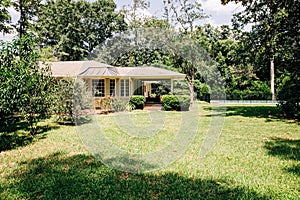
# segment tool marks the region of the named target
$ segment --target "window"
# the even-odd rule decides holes
[[[123,97],[129,97],[129,80],[120,80],[120,96]]]
[[[94,79],[93,81],[92,79],[92,83],[93,95],[95,97],[105,97],[105,84],[104,79]]]
[[[110,81],[110,96],[115,96],[116,92],[115,94],[116,88],[115,81],[116,80],[112,79]]]

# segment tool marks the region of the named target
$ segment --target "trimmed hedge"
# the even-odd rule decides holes
[[[172,110],[181,111],[188,111],[190,106],[190,97],[186,95],[177,96],[173,95],[163,95],[162,98],[162,106],[165,111],[174,111]]]
[[[130,97],[129,104],[133,105],[134,107],[134,109],[143,109],[145,105],[144,98],[144,96],[140,95],[134,95]]]

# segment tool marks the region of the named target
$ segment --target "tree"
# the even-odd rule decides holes
[[[275,78],[275,62],[277,66],[277,70],[282,64],[282,61],[293,57],[295,58],[298,54],[296,49],[299,49],[299,27],[299,1],[295,0],[271,1],[264,0],[258,1],[252,1],[238,0],[234,2],[241,2],[245,9],[245,10],[235,15],[234,25],[237,27],[242,27],[250,23],[254,23],[251,33],[252,45],[256,47],[258,52],[264,55],[270,62],[270,76],[272,95],[272,99],[275,99],[275,90],[274,86]],[[228,3],[228,0],[221,0],[224,4]]]
[[[129,26],[129,28],[134,30],[142,27],[149,17],[142,12],[146,10],[150,7],[150,3],[148,1],[142,0],[133,0],[133,4],[124,6],[122,8],[120,11],[125,17],[125,19]]]
[[[234,24],[236,28],[240,28],[250,23],[253,23],[252,29],[246,38],[253,56],[255,64],[259,67],[258,70],[262,75],[263,78],[266,73],[265,64],[265,60],[269,60],[271,79],[270,77],[272,93],[272,98],[275,99],[274,83],[277,82],[278,87],[287,75],[291,81],[298,80],[299,72],[298,67],[300,63],[300,50],[299,46],[300,42],[300,15],[299,11],[300,7],[299,1],[295,0],[271,1],[264,0],[256,1],[237,0],[234,2],[241,2],[245,9],[244,11],[236,14]],[[288,84],[282,84],[286,86],[277,88],[278,97],[285,102],[296,98],[299,103],[300,97],[291,92],[288,94],[283,90],[291,91],[287,85]],[[274,78],[275,64],[276,66],[277,79]],[[222,3],[227,3],[229,0],[223,0]],[[279,95],[282,91],[286,95]],[[299,85],[296,81],[295,85]],[[292,104],[295,104],[294,99]]]
[[[138,33],[138,29],[144,28],[145,22],[149,21],[150,17],[144,14],[143,11],[145,11],[150,7],[150,3],[148,1],[142,0],[133,0],[133,4],[124,6],[123,7],[119,12],[125,16],[125,20],[128,25],[129,30],[133,31],[134,37],[135,35],[134,41],[137,42]]]
[[[36,127],[37,122],[48,117],[51,103],[51,80],[50,71],[48,67],[41,68],[37,60],[39,56],[36,49],[34,40],[29,36],[24,36],[18,40],[14,40],[10,43],[1,43],[0,66],[0,109],[1,117],[5,118],[6,117],[16,113],[22,116],[28,123],[31,129],[31,133],[35,134],[37,130]]]
[[[20,17],[18,22],[15,26],[16,29],[19,34],[19,38],[20,38],[30,30],[31,31],[33,31],[33,27],[34,21],[35,21],[38,14],[41,3],[42,0],[14,0],[13,2],[13,6],[17,12],[18,11],[20,13]]]
[[[112,0],[99,0],[92,2],[81,0],[76,1],[72,0],[47,0],[41,7],[41,11],[39,12],[35,27],[41,43],[42,48],[50,46],[54,48],[55,53],[59,60],[81,60],[89,56],[96,46],[102,43],[108,38],[112,36],[113,32],[124,30],[125,25],[123,16],[115,12],[116,6]]]
[[[178,0],[172,1],[168,0],[164,0],[165,18],[169,21],[171,25],[179,26],[179,30],[181,30],[184,34],[189,35],[192,39],[192,34],[196,25],[198,21],[208,17],[203,11],[199,2],[195,0]],[[195,59],[191,56],[191,62],[182,63],[182,67],[184,72],[189,75],[187,77],[190,85],[191,98],[191,102],[193,102],[194,96],[194,92],[195,70],[195,64],[196,66]],[[185,49],[189,52],[191,50]],[[194,55],[193,54],[192,51],[190,55]]]
[[[8,10],[7,9],[10,5],[11,4],[10,0],[1,0],[0,3],[0,34],[1,32],[4,33],[9,33],[10,31],[9,22],[10,24],[11,16],[9,14]]]
[[[85,114],[84,111],[90,111],[93,109],[92,102],[92,97],[91,92],[87,91],[87,86],[83,79],[78,79],[70,78],[66,78],[61,80],[57,80],[55,84],[55,88],[53,97],[53,109],[54,113],[58,116],[58,122],[70,123],[74,124],[75,123],[80,123],[86,115],[91,114],[87,112]]]

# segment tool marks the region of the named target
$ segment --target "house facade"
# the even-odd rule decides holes
[[[185,79],[185,75],[180,73],[156,67],[147,66],[137,67],[117,67],[94,61],[64,61],[62,62],[52,62],[48,63],[51,69],[53,77],[60,79],[68,77],[73,77],[82,78],[86,82],[88,87],[92,92],[93,98],[98,99],[110,97],[115,98],[128,98],[133,95],[144,95],[145,98],[150,96],[153,92],[153,85],[164,82],[162,83],[167,84],[171,93],[172,93],[174,86],[174,80],[181,80]]]

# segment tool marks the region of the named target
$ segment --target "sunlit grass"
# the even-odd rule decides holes
[[[30,144],[14,149],[0,152],[0,199],[299,199],[300,193],[300,132],[299,123],[277,119],[277,108],[273,106],[265,106],[257,105],[251,106],[231,105],[227,107],[225,122],[222,133],[215,147],[209,154],[201,158],[199,154],[213,114],[221,114],[211,112],[209,104],[201,104],[199,115],[200,119],[197,133],[193,141],[188,147],[184,155],[167,167],[159,170],[142,174],[132,174],[111,169],[94,159],[87,151],[80,138],[76,127],[64,126],[46,132],[45,137],[34,141]],[[163,120],[162,126],[151,125],[151,115],[145,111],[137,111],[129,114],[132,123],[128,125],[130,132],[126,132],[125,122],[120,126],[118,113],[97,116],[97,120],[106,136],[115,144],[131,153],[140,153],[156,151],[167,144],[171,143],[179,129],[181,118],[181,112],[165,112],[157,111],[156,117],[160,116]],[[141,129],[152,128],[156,132],[150,137],[139,138],[145,134]]]

